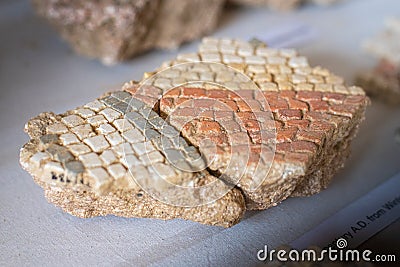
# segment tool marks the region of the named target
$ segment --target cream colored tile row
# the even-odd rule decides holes
[[[196,82],[217,83],[227,87],[232,90],[248,89],[253,90],[259,88],[264,91],[276,91],[291,90],[300,91],[305,90],[310,91],[333,92],[356,95],[363,95],[364,91],[357,87],[347,87],[342,78],[321,67],[311,67],[306,57],[300,56],[294,49],[275,49],[259,43],[245,42],[233,39],[217,39],[208,37],[203,39],[198,52],[178,55],[176,60],[166,62],[155,72],[145,74],[144,79],[151,79],[150,83],[164,91],[187,83]],[[198,62],[209,62],[203,64]]]

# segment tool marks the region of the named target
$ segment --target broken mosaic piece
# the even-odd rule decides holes
[[[228,186],[222,181],[215,178],[205,170],[205,163],[197,149],[186,142],[175,129],[166,122],[146,104],[123,91],[116,92],[63,114],[43,113],[27,122],[26,129],[31,139],[21,150],[21,164],[44,189],[47,199],[67,212],[80,217],[88,217],[111,214],[128,217],[143,217],[165,219],[182,218],[206,224],[228,227],[238,222],[244,213],[245,207],[244,198],[238,189]],[[87,129],[85,134],[75,134],[78,127]],[[58,134],[54,134],[54,125],[64,130]]]
[[[63,114],[43,113],[28,122],[25,129],[32,139],[21,149],[21,164],[45,190],[47,199],[73,215],[84,217],[112,214],[130,217],[147,217],[164,219],[183,218],[207,224],[229,227],[239,221],[246,209],[263,209],[273,206],[291,196],[308,196],[326,188],[333,176],[343,165],[349,153],[350,142],[355,136],[369,101],[361,87],[345,86],[343,79],[321,67],[311,67],[306,58],[291,49],[273,49],[260,42],[244,42],[240,40],[205,38],[196,53],[178,55],[177,59],[165,63],[155,72],[146,73],[141,83],[127,82],[122,91],[114,92]]]
[[[400,19],[396,18],[391,18],[386,20],[386,26],[385,30],[373,38],[365,42],[363,45],[366,51],[379,58],[379,62],[373,70],[360,74],[357,78],[357,84],[364,87],[368,95],[374,98],[382,100],[387,103],[392,104],[400,104],[400,46],[398,41],[400,38]]]
[[[369,96],[374,99],[378,99],[383,101],[389,104],[396,105],[400,104],[400,68],[388,61],[382,59],[378,65],[372,70],[359,75],[356,80],[356,83],[364,88]]]
[[[146,79],[154,87],[152,99],[157,99],[162,96],[160,103],[160,111],[170,118],[169,122],[179,129],[188,140],[206,154],[209,168],[213,171],[221,174],[220,178],[230,182],[235,182],[243,191],[247,200],[247,209],[264,209],[275,205],[290,196],[305,196],[315,194],[326,188],[335,173],[342,167],[349,153],[349,144],[356,134],[359,124],[363,120],[366,107],[369,101],[361,87],[346,86],[342,78],[321,67],[311,67],[305,57],[290,49],[272,49],[261,43],[249,43],[238,40],[205,38],[196,53],[179,55],[176,60],[164,63],[153,80]],[[232,156],[233,140],[239,140],[245,144],[249,144],[242,156],[234,157],[233,163],[227,160]],[[206,138],[212,141],[216,154],[209,158],[200,143]],[[191,77],[202,77],[206,75],[213,78],[207,83],[199,83],[194,89]],[[223,66],[227,66],[246,76],[250,81],[245,82],[237,75],[227,72]],[[194,59],[204,60],[215,54],[220,56],[214,58],[211,65],[195,63]],[[139,90],[135,87],[129,88],[129,83],[125,88],[136,95],[145,94],[151,90]],[[205,115],[198,119],[194,119],[197,108]],[[227,88],[222,88],[216,84],[226,81]],[[179,71],[171,77],[169,68]],[[213,105],[215,101],[222,104],[224,108]],[[165,80],[163,84],[156,83],[161,79]],[[170,83],[177,88],[171,90]],[[175,83],[175,76],[181,78]],[[271,113],[273,122],[271,131]],[[217,116],[223,116],[223,122]]]

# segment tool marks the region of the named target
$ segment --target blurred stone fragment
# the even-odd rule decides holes
[[[77,0],[32,0],[34,6],[39,14],[52,24],[77,53],[93,58],[99,58],[105,65],[128,59],[144,51],[155,48],[168,49],[175,48],[184,42],[198,38],[214,29],[223,6],[225,0],[127,0],[123,1],[113,0],[87,0],[83,1]]]

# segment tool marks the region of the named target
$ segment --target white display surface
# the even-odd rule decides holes
[[[400,125],[400,107],[388,107],[381,103],[374,103],[368,108],[366,120],[352,146],[353,152],[344,169],[336,176],[328,189],[313,197],[289,199],[269,210],[257,212],[249,212],[241,223],[229,229],[206,226],[193,222],[180,220],[164,221],[149,219],[128,219],[111,216],[88,219],[80,219],[65,213],[45,200],[43,191],[19,165],[19,149],[29,138],[22,130],[26,121],[43,111],[62,112],[88,102],[111,89],[117,89],[125,81],[133,79],[139,80],[144,72],[152,70],[166,60],[172,58],[179,52],[195,51],[198,41],[185,45],[178,51],[154,51],[138,57],[132,61],[111,67],[107,67],[98,62],[75,55],[70,49],[46,23],[35,16],[27,0],[1,0],[0,5],[0,220],[0,265],[20,266],[25,265],[43,266],[58,265],[198,265],[251,265],[257,263],[256,253],[266,244],[271,247],[290,242],[317,225],[325,219],[400,171],[400,144],[395,143],[394,132]],[[330,8],[309,6],[294,13],[274,13],[262,8],[246,8],[228,11],[214,36],[251,38],[255,36],[268,39],[277,31],[291,25],[305,25],[308,36],[288,43],[298,46],[300,52],[308,57],[312,65],[321,65],[344,77],[350,85],[356,74],[372,67],[376,61],[360,50],[361,41],[381,30],[385,16],[400,16],[400,0],[349,0]]]

